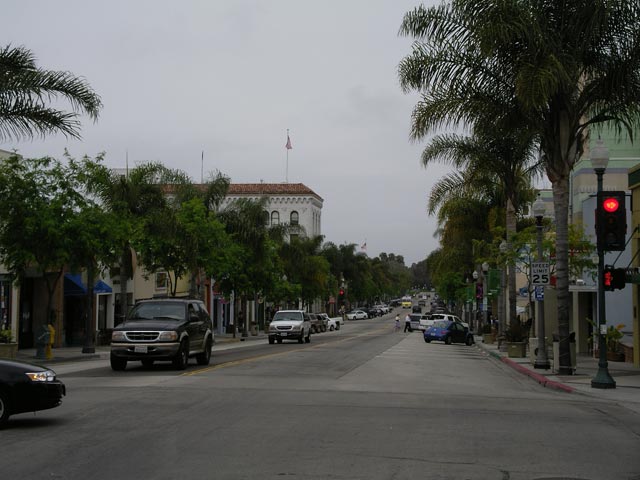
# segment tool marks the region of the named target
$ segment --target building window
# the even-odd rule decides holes
[[[274,210],[271,214],[271,224],[274,225],[279,225],[280,223],[280,219],[279,212],[275,211]]]
[[[268,211],[264,210],[263,213],[263,218],[264,224],[268,226],[270,218],[269,213]]]
[[[299,215],[297,211],[292,211],[290,215],[290,224],[293,225],[299,225]]]

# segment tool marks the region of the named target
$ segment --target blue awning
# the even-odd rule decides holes
[[[64,296],[82,296],[87,294],[87,289],[83,282],[80,274],[76,274],[66,273],[64,279]],[[94,294],[101,294],[112,293],[112,288],[102,280],[98,280],[95,285],[93,290]]]
[[[98,280],[95,285],[94,288],[94,294],[99,294],[112,293],[112,288],[104,282],[102,280]]]
[[[77,274],[66,273],[64,277],[64,296],[79,296],[86,295],[87,291],[81,279],[81,275]]]

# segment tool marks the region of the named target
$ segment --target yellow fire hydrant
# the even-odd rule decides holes
[[[49,334],[49,340],[45,348],[45,353],[46,359],[50,360],[53,358],[52,351],[52,347],[54,343],[55,335],[55,330],[51,322],[48,326]]]

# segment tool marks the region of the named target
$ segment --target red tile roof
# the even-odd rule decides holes
[[[293,183],[231,183],[227,194],[230,195],[312,195],[323,201],[323,199],[307,186],[301,183],[291,184]]]

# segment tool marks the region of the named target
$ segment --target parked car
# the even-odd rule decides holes
[[[432,318],[437,321],[439,320],[448,321],[454,321],[460,323],[465,327],[469,329],[469,324],[465,322],[462,322],[460,318],[454,315],[445,313],[434,313],[433,315],[432,313]]]
[[[311,323],[309,314],[301,310],[281,310],[276,312],[269,326],[268,338],[269,344],[280,343],[284,340],[296,340],[300,343],[310,343],[311,329]]]
[[[326,320],[318,314],[312,313],[308,314],[311,324],[311,329],[312,333],[316,333],[325,332],[327,329]]]
[[[351,311],[346,313],[346,318],[350,320],[367,319],[369,315],[365,312],[361,310],[353,310]]]
[[[116,371],[124,371],[129,361],[141,361],[144,366],[151,366],[156,361],[171,361],[176,368],[181,370],[186,368],[190,357],[195,356],[199,365],[209,365],[214,338],[211,319],[202,301],[193,299],[177,298],[165,298],[139,301],[133,308],[124,322],[117,326],[112,332],[110,360],[112,369]]]
[[[54,408],[62,404],[62,398],[66,393],[65,385],[57,378],[53,370],[33,364],[15,360],[0,359],[0,428],[5,425],[11,415]]]
[[[431,314],[422,314],[421,318],[420,319],[420,330],[424,331],[435,323],[435,320],[433,319]]]
[[[361,310],[368,314],[368,318],[372,318],[376,317],[381,316],[383,315],[383,311],[379,308],[375,306],[373,307],[360,307],[359,310]]]
[[[412,313],[422,314],[422,307],[418,306],[419,305],[415,305],[413,306],[412,307]]]
[[[473,334],[459,322],[439,320],[435,322],[433,325],[425,330],[423,334],[425,342],[429,343],[432,341],[442,341],[447,344],[456,343],[464,343],[471,346],[474,342]]]
[[[323,318],[325,322],[326,326],[326,330],[332,331],[334,330],[338,330],[340,329],[340,325],[341,319],[339,318],[332,319],[325,313],[321,313],[316,315]]]
[[[388,313],[391,311],[391,308],[388,306],[384,304],[377,304],[372,307],[378,309],[381,311],[381,315]]]
[[[409,315],[410,319],[410,327],[411,331],[418,330],[420,329],[420,320],[423,314],[419,313],[413,313]]]
[[[328,321],[328,329],[329,331],[340,330],[341,324],[341,319],[339,318],[329,318]]]

